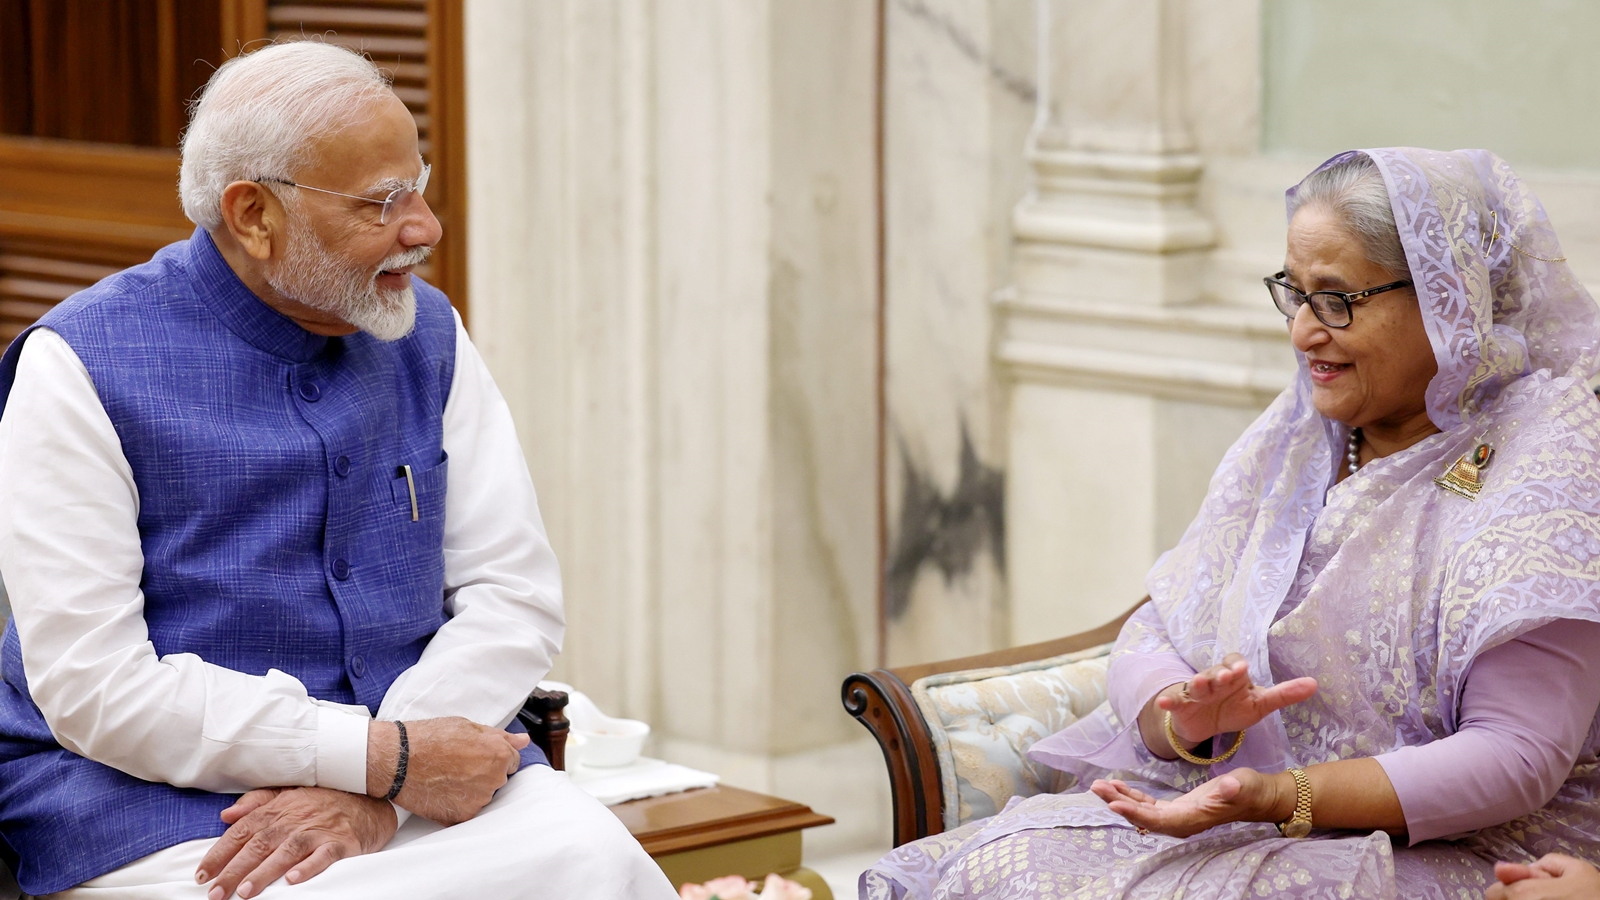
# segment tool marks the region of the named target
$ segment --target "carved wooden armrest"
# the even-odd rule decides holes
[[[1014,665],[1081,651],[1116,640],[1124,622],[1147,598],[1111,622],[1095,629],[1059,639],[984,654],[919,665],[851,674],[842,685],[843,707],[872,733],[882,748],[890,779],[894,822],[893,842],[896,846],[944,831],[943,785],[932,734],[909,688],[917,680],[935,674]]]
[[[569,700],[567,693],[553,690],[535,689],[529,696],[518,716],[526,727],[533,742],[543,751],[553,768],[559,771],[564,770],[564,751],[570,724],[564,712]]]

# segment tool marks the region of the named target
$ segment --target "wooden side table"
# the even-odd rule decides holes
[[[834,823],[833,819],[798,803],[729,786],[718,786],[617,804],[610,807],[663,870],[675,888],[690,882],[700,883],[733,873],[757,882],[774,872],[812,889],[814,900],[834,900],[830,890],[818,875],[802,866],[802,829]]]

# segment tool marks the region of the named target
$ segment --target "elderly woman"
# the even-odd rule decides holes
[[[1014,800],[1000,815],[897,849],[861,878],[864,898],[1481,897],[1495,883],[1494,860],[1528,863],[1550,851],[1594,858],[1600,850],[1600,728],[1600,408],[1585,382],[1600,366],[1600,311],[1567,267],[1542,206],[1504,162],[1489,153],[1389,149],[1340,154],[1288,193],[1290,224],[1284,271],[1265,280],[1302,362],[1297,378],[1223,458],[1197,520],[1147,576],[1151,600],[1126,623],[1112,655],[1106,705],[1030,750],[1033,759],[1076,775],[1080,791]]]

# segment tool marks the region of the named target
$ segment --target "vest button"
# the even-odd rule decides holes
[[[363,656],[357,655],[351,659],[351,670],[354,675],[359,678],[364,676],[366,672],[366,666]]]
[[[332,572],[335,578],[342,581],[348,579],[350,575],[350,567],[347,561],[342,558],[337,558],[332,564]]]
[[[334,460],[334,469],[336,474],[342,478],[348,476],[351,466],[351,461],[347,456],[341,455]]]
[[[300,383],[298,388],[300,396],[307,402],[317,402],[320,398],[320,389],[315,382],[306,381]]]

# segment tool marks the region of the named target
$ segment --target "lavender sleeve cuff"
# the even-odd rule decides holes
[[[1190,680],[1196,671],[1175,652],[1128,653],[1115,658],[1107,672],[1108,699],[1120,720],[1131,725],[1136,724],[1140,714],[1156,695],[1167,686]]]
[[[1033,745],[1026,755],[1036,762],[1086,778],[1091,776],[1091,769],[1118,769],[1140,765],[1156,760],[1148,753],[1137,725],[1139,714],[1153,697],[1168,685],[1189,680],[1195,672],[1175,651],[1127,652],[1114,655],[1107,672],[1108,714],[1104,708]]]

